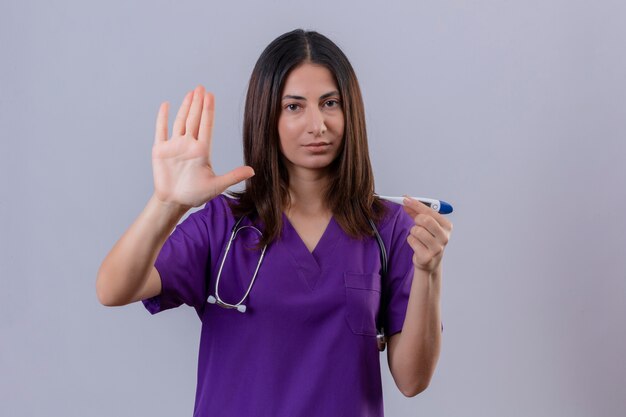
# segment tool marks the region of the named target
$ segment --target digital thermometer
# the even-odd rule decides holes
[[[444,201],[429,198],[419,197],[408,197],[417,200],[423,203],[439,213],[444,214],[448,214],[453,212],[453,207],[448,203]],[[404,197],[400,197],[384,196],[378,195],[379,198],[403,205]]]

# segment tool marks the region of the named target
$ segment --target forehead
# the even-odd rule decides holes
[[[337,84],[333,75],[326,67],[317,64],[305,63],[293,69],[289,74],[284,85],[283,94],[295,95],[299,95],[303,96],[308,95],[324,94],[330,91],[338,90]]]

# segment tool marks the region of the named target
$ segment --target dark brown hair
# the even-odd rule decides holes
[[[251,75],[246,100],[243,127],[244,162],[255,170],[255,175],[246,181],[246,188],[243,192],[231,193],[239,200],[231,203],[231,209],[236,217],[247,216],[260,220],[264,226],[264,234],[260,244],[270,243],[280,235],[282,224],[282,210],[289,205],[289,179],[287,170],[282,161],[279,145],[278,120],[281,110],[281,96],[286,79],[292,70],[303,63],[311,63],[324,66],[332,73],[338,86],[345,120],[344,136],[339,154],[329,168],[329,185],[326,191],[325,200],[336,221],[347,234],[355,238],[374,235],[367,218],[378,221],[385,211],[381,201],[374,196],[374,180],[368,150],[364,108],[361,93],[355,72],[344,53],[330,40],[317,32],[298,29],[280,36],[270,43],[260,56]]]

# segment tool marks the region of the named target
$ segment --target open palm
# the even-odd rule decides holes
[[[252,168],[248,166],[239,167],[224,175],[219,176],[214,173],[210,160],[210,153],[214,115],[214,96],[199,85],[195,90],[186,95],[176,117],[171,138],[168,141],[168,114],[169,106],[167,102],[161,104],[157,118],[155,139],[152,151],[152,159],[155,195],[161,201],[180,205],[186,207],[196,207],[217,196],[229,187],[254,175]]]

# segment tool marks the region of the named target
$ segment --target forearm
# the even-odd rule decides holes
[[[143,210],[133,223],[116,243],[101,264],[97,275],[96,288],[99,300],[102,304],[111,306],[127,304],[134,301],[134,297],[145,285],[156,258],[165,241],[171,232],[187,209],[178,205],[162,203],[152,196]]]
[[[405,395],[412,396],[422,391],[428,386],[435,369],[441,349],[441,322],[440,303],[441,281],[441,267],[438,267],[432,274],[415,268],[405,319],[401,333],[394,335],[393,347],[391,341],[388,355],[390,369],[397,385]]]

